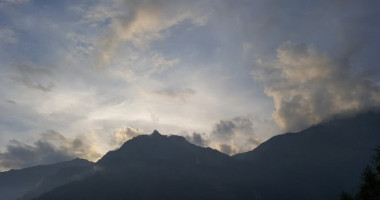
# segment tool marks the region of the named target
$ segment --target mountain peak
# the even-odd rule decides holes
[[[170,135],[171,136],[162,135],[156,130],[150,135],[140,135],[124,143],[119,149],[109,152],[100,159],[97,164],[107,167],[125,167],[131,165],[137,166],[138,165],[142,165],[155,166],[156,164],[160,165],[165,162],[177,165],[191,165],[195,163],[197,158],[201,159],[201,158],[213,160],[215,158],[208,158],[212,155],[216,156],[219,160],[228,159],[225,155],[215,150],[199,147],[190,143],[182,136]],[[206,155],[202,155],[205,151]]]
[[[151,135],[154,136],[163,136],[156,130],[155,129]]]

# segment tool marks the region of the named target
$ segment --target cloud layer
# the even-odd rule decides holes
[[[319,52],[311,46],[303,44],[295,44],[290,42],[286,42],[277,49],[277,59],[272,62],[265,62],[258,60],[259,64],[263,66],[263,69],[253,72],[254,78],[263,81],[265,88],[265,93],[269,96],[273,98],[275,106],[274,119],[284,131],[298,131],[309,126],[320,122],[330,117],[335,114],[345,112],[355,112],[379,106],[380,100],[380,85],[373,80],[368,74],[358,71],[350,63],[331,58],[328,54]]]
[[[102,156],[98,153],[97,148],[92,138],[86,137],[70,139],[59,133],[53,130],[49,130],[41,135],[40,139],[36,141],[31,145],[20,142],[16,140],[12,140],[6,147],[5,151],[0,153],[0,171],[7,169],[14,169],[28,167],[41,164],[49,164],[57,162],[69,160],[78,157],[95,161]]]

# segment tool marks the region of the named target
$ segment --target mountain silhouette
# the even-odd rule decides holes
[[[162,135],[156,130],[150,135],[140,135],[126,142],[118,149],[109,152],[96,163],[83,166],[62,168],[40,176],[44,178],[37,187],[13,191],[21,191],[24,195],[20,200],[50,200],[71,199],[90,200],[107,199],[113,200],[124,199],[238,199],[285,200],[289,199],[328,200],[338,199],[343,191],[355,193],[359,187],[361,174],[366,165],[370,163],[376,145],[380,145],[380,114],[377,110],[349,117],[341,117],[327,121],[296,133],[288,133],[276,136],[263,143],[251,151],[233,156],[229,156],[210,148],[199,147],[188,142],[184,137]],[[12,176],[5,180],[13,181]],[[8,183],[4,183],[3,188],[7,187]],[[2,183],[2,178],[0,173],[0,183]],[[29,169],[18,170],[22,172]],[[19,183],[22,178],[18,177]]]
[[[36,199],[53,199],[57,200],[62,199],[252,199],[253,195],[250,189],[244,187],[249,185],[248,180],[244,174],[249,168],[247,163],[235,159],[210,148],[205,148],[193,145],[184,138],[179,136],[163,136],[156,131],[149,135],[144,135],[138,136],[128,141],[119,149],[108,153],[96,163],[102,170],[97,173],[82,180],[73,182],[69,184],[57,188]]]
[[[359,187],[361,174],[366,165],[371,162],[371,157],[374,153],[374,148],[380,144],[380,115],[378,111],[371,111],[351,117],[347,117],[331,120],[312,127],[297,133],[289,133],[276,136],[263,143],[252,151],[236,155],[233,157],[240,159],[251,161],[253,166],[252,171],[260,171],[256,175],[255,179],[266,199],[307,199],[311,200],[328,199],[338,199],[343,191],[348,191],[355,194]]]
[[[22,197],[18,198],[18,200],[27,200],[35,198],[46,192],[50,191],[52,189],[70,182],[83,179],[83,178],[91,175],[95,172],[96,172],[98,168],[88,161],[87,160],[83,160],[83,162],[87,162],[91,164],[79,165],[72,165],[63,167],[56,172],[44,177],[38,185],[24,194]]]
[[[92,165],[92,163],[86,160],[77,158],[73,160],[54,164],[47,165],[43,165],[21,169],[16,170],[12,170],[5,172],[0,172],[0,199],[5,200],[15,200],[21,197],[26,193],[39,187],[44,180],[48,177],[57,174],[61,170],[66,168],[87,167]],[[47,189],[42,192],[48,191]]]

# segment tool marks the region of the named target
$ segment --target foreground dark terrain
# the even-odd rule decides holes
[[[297,133],[289,133],[273,137],[252,151],[236,155],[231,157],[210,148],[205,148],[193,145],[180,136],[168,136],[162,135],[156,131],[150,135],[142,135],[129,140],[117,150],[109,152],[96,163],[92,163],[78,159],[72,161],[5,172],[0,173],[0,189],[1,199],[7,200],[22,199],[50,200],[69,199],[93,200],[100,199],[262,199],[266,200],[287,199],[329,200],[338,199],[343,191],[350,193],[356,193],[360,185],[360,177],[363,170],[370,161],[376,146],[380,144],[380,113],[373,111],[350,117],[340,118],[325,122]]]

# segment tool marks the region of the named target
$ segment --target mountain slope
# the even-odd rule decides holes
[[[57,173],[59,171],[64,168],[71,167],[80,167],[89,166],[93,164],[87,160],[81,159],[74,159],[74,160],[47,165],[43,165],[27,168],[16,170],[12,170],[5,172],[0,172],[0,192],[2,200],[15,200],[19,198],[27,192],[34,189],[40,185],[46,177],[50,176]]]
[[[27,192],[20,198],[17,200],[27,200],[35,198],[46,192],[50,191],[50,190],[70,182],[83,179],[83,178],[92,175],[95,171],[96,173],[97,168],[91,163],[90,165],[77,165],[67,166],[60,169],[56,172],[49,175],[45,176],[39,184],[31,190]]]
[[[178,136],[168,136],[162,135],[155,130],[151,135],[142,135],[128,141],[117,150],[109,152],[98,161],[97,164],[104,167],[123,167],[126,165],[132,165],[145,164],[149,163],[158,166],[162,163],[169,165],[184,166],[211,165],[220,166],[220,164],[233,164],[234,159],[213,149],[200,147],[189,143],[184,137]]]
[[[79,181],[73,182],[61,187],[55,189],[43,195],[37,199],[115,199],[252,199],[254,194],[249,187],[249,181],[244,174],[249,168],[246,162],[242,162],[212,149],[199,147],[189,143],[183,137],[177,136],[164,136],[155,131],[152,135],[145,135],[139,136],[125,143],[120,149],[110,152],[97,162],[97,165],[103,169],[94,175]]]
[[[338,199],[342,191],[354,192],[359,188],[361,172],[370,161],[374,146],[380,145],[380,115],[378,111],[360,114],[356,116],[336,119],[311,127],[298,133],[289,133],[273,137],[252,151],[231,157],[212,149],[199,147],[189,143],[181,136],[164,136],[155,131],[152,135],[144,135],[136,137],[126,142],[123,146],[116,150],[108,153],[96,163],[97,172],[85,177],[55,188],[34,199],[39,200],[82,199],[80,200],[115,199],[244,199],[285,200],[289,199],[328,200]]]
[[[298,133],[290,133],[276,136],[265,142],[255,149],[249,152],[236,155],[235,158],[250,161],[253,166],[252,170],[260,172],[255,180],[260,183],[263,189],[262,191],[268,199],[274,199],[278,198],[285,199],[338,199],[342,191],[356,191],[359,187],[361,173],[365,166],[370,163],[371,157],[374,154],[373,149],[376,145],[380,145],[380,114],[376,111],[359,114],[356,116],[332,120],[310,128]]]

